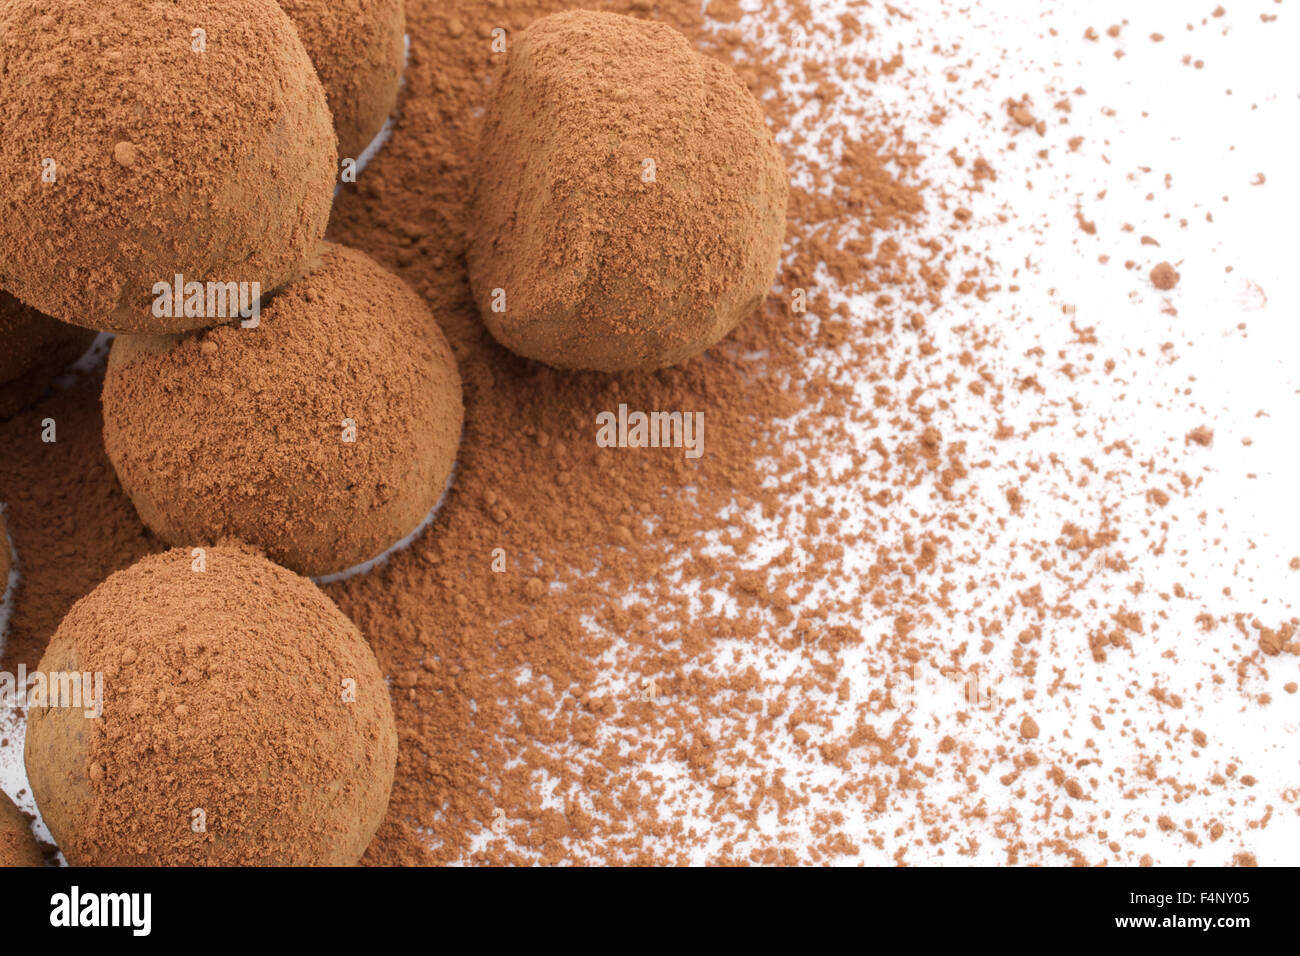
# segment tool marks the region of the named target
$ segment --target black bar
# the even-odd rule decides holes
[[[462,870],[148,870],[35,869],[1,871],[7,944],[47,937],[115,938],[128,944],[138,941],[269,944],[280,937],[299,948],[317,942],[334,947],[353,938],[373,942],[389,933],[489,929],[493,945],[506,933],[545,934],[553,941],[586,939],[593,928],[618,931],[612,940],[706,936],[733,942],[785,929],[821,935],[837,923],[849,923],[864,945],[876,928],[894,938],[901,933],[925,950],[939,944],[988,946],[997,940],[1122,941],[1181,946],[1196,938],[1226,946],[1289,932],[1294,926],[1294,873],[1255,869],[907,869],[846,872],[833,875],[700,874],[479,873]],[[100,912],[101,894],[149,894],[149,936],[137,938],[129,916],[142,916],[144,897],[112,927],[52,926],[67,919],[74,885],[84,913]]]

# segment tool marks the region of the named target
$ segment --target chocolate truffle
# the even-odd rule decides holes
[[[0,161],[7,183],[0,193],[0,286],[47,315],[88,328],[119,332],[171,332],[224,322],[214,308],[188,308],[155,292],[181,276],[183,283],[244,283],[246,292],[269,292],[299,275],[329,220],[335,177],[335,139],[323,88],[289,18],[273,0],[141,0],[121,5],[95,0],[6,0],[0,6]]]
[[[120,479],[144,523],[169,544],[181,546],[231,537],[260,546],[272,559],[300,573],[320,577],[374,558],[415,529],[440,499],[455,460],[463,416],[460,379],[450,347],[421,297],[361,252],[323,243],[318,268],[271,299],[256,328],[227,326],[188,336],[119,336],[110,353],[103,394],[105,444]]]
[[[0,868],[9,867],[27,867],[42,866],[44,862],[42,852],[32,833],[29,822],[6,794],[0,791]]]
[[[39,667],[43,674],[78,672],[103,675],[102,715],[83,705],[33,707],[29,715],[25,761],[33,792],[50,833],[72,865],[353,865],[360,859],[385,813],[395,769],[397,745],[391,701],[376,659],[357,628],[314,584],[241,547],[220,546],[199,553],[184,548],[150,556],[113,575],[72,608],[53,636]]]
[[[473,291],[486,325],[502,344],[521,355],[557,366],[608,371],[658,368],[684,361],[719,341],[761,304],[773,280],[783,241],[788,185],[783,162],[758,105],[731,68],[697,53],[682,35],[665,25],[602,12],[574,11],[538,19],[515,41],[486,113],[474,184],[468,263]]]
[[[24,305],[7,293],[0,292],[0,420],[9,417],[39,397],[54,376],[82,356],[97,336],[94,332],[58,321]]]
[[[404,59],[405,12],[403,0],[279,0],[280,5],[291,18],[322,82],[333,117],[340,157],[358,158],[382,128],[396,105]]]

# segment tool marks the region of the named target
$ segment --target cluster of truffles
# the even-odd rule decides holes
[[[101,332],[115,333],[104,388],[105,445],[144,523],[172,549],[111,577],[70,611],[40,662],[42,674],[103,674],[105,696],[97,713],[51,701],[30,711],[25,756],[32,792],[58,845],[72,864],[355,864],[385,814],[396,761],[396,734],[384,676],[360,632],[309,579],[375,558],[418,527],[439,500],[455,461],[462,421],[461,384],[451,349],[424,301],[365,254],[324,242],[340,155],[356,157],[383,126],[396,101],[404,50],[401,1],[148,0],[119,9],[90,0],[9,0],[0,6],[0,114],[8,116],[0,157],[16,174],[0,201],[6,255],[0,265],[0,411],[13,411],[30,401]],[[10,814],[2,814],[0,848],[9,853]]]
[[[0,114],[10,117],[0,149],[14,186],[1,195],[0,336],[17,347],[0,363],[0,413],[10,388],[25,401],[100,331],[115,332],[102,395],[106,452],[143,523],[170,549],[115,574],[75,605],[49,643],[40,671],[104,675],[103,712],[39,705],[29,715],[25,763],[36,800],[57,843],[72,864],[355,864],[384,817],[398,750],[385,679],[360,632],[307,577],[335,574],[379,556],[421,524],[444,492],[456,458],[464,411],[455,357],[424,300],[363,253],[323,241],[339,158],[359,155],[394,109],[404,52],[402,0],[146,0],[120,9],[91,0],[9,0],[0,6]],[[605,371],[652,370],[691,359],[719,341],[764,301],[781,253],[788,185],[780,154],[758,106],[737,77],[661,24],[579,11],[541,19],[513,41],[487,111],[473,193],[468,274],[487,329],[514,353],[561,367]],[[6,810],[0,804],[0,853],[9,854]]]

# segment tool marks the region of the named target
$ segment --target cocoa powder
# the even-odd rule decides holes
[[[1180,275],[1169,262],[1161,262],[1152,269],[1150,275],[1152,284],[1158,289],[1165,291],[1171,290],[1179,281]]]

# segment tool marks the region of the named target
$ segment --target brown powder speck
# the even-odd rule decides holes
[[[1180,278],[1179,274],[1169,262],[1161,262],[1151,270],[1150,279],[1153,285],[1158,289],[1165,291],[1173,289],[1177,284]]]

